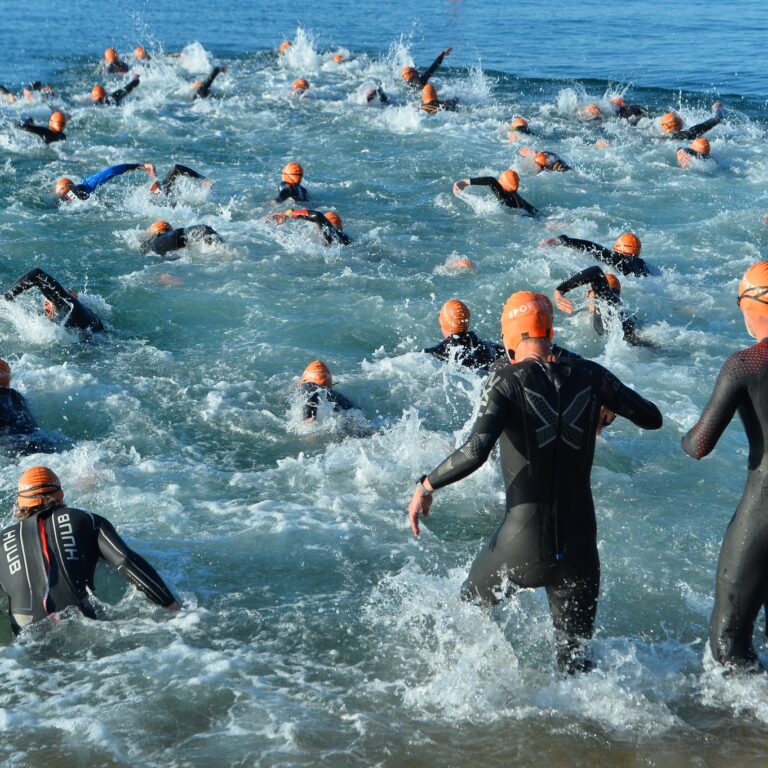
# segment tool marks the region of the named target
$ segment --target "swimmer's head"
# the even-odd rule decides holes
[[[54,192],[57,197],[63,200],[72,200],[74,196],[73,191],[75,186],[72,180],[68,178],[60,178],[55,182]]]
[[[642,247],[640,239],[635,235],[631,233],[624,233],[618,237],[613,246],[613,250],[625,256],[639,256]]]
[[[437,99],[437,94],[436,90],[433,85],[427,84],[422,88],[421,93],[422,102],[426,103],[438,100]]]
[[[519,343],[525,340],[534,339],[547,339],[551,341],[553,334],[553,308],[549,299],[543,294],[527,291],[518,291],[508,298],[503,308],[501,318],[501,329],[504,346],[508,351],[514,353]]]
[[[59,478],[51,469],[43,466],[36,466],[25,471],[19,479],[16,512],[17,516],[23,518],[28,517],[36,510],[63,504],[64,495]]]
[[[306,367],[301,376],[299,384],[306,383],[312,383],[322,387],[329,388],[333,386],[333,382],[331,372],[325,363],[320,360],[314,360]]]
[[[292,84],[292,88],[295,92],[299,93],[303,93],[307,91],[310,86],[307,80],[303,78],[299,78],[294,80]]]
[[[621,284],[617,276],[611,273],[605,273],[606,281],[617,297],[620,296],[621,290]],[[587,292],[588,308],[590,312],[595,312],[595,306],[594,301],[595,295],[594,291],[590,290]]]
[[[134,51],[134,55],[137,60],[149,60],[150,58],[146,50],[143,46],[137,46]]]
[[[469,330],[470,317],[471,317],[470,311],[466,304],[457,299],[453,298],[446,302],[442,307],[439,314],[439,324],[444,337],[465,332]]]
[[[67,119],[66,115],[60,111],[54,111],[50,117],[48,126],[50,130],[59,133],[63,131],[66,125]]]
[[[548,159],[547,153],[543,152],[536,152],[533,158],[534,163],[540,168],[544,168],[547,165]]]
[[[582,111],[582,115],[583,119],[588,120],[594,120],[602,117],[602,113],[597,103],[593,103],[587,105],[583,107]]]
[[[693,140],[690,146],[690,148],[704,157],[708,157],[710,154],[710,142],[705,137],[700,137]]]
[[[676,112],[669,112],[660,117],[660,126],[665,133],[670,133],[678,131],[682,129],[683,123],[682,119]]]
[[[737,303],[745,314],[751,314],[768,318],[768,261],[761,261],[751,266],[744,274],[739,284],[738,290]]]
[[[413,67],[409,66],[404,66],[401,70],[401,77],[403,81],[408,82],[419,77],[417,70]]]
[[[10,365],[4,359],[0,359],[0,387],[9,387],[11,380],[11,372]]]
[[[103,101],[106,97],[106,93],[104,87],[101,85],[97,84],[92,87],[90,94],[91,101],[98,102]]]
[[[326,211],[323,215],[328,222],[339,231],[343,230],[343,223],[341,217],[336,213],[332,211]]]
[[[278,46],[278,52],[281,54],[285,54],[292,45],[292,42],[289,40],[285,40]]]
[[[304,173],[303,167],[297,162],[290,162],[283,167],[281,174],[283,182],[290,185],[297,185],[301,183]]]
[[[448,258],[445,263],[445,268],[450,271],[460,272],[461,271],[470,271],[477,268],[477,264],[468,257],[460,257],[458,258]]]
[[[501,173],[498,179],[499,183],[504,190],[504,191],[512,193],[517,191],[519,187],[519,177],[515,170],[509,169]]]
[[[625,100],[621,97],[617,96],[610,98],[610,103],[617,107],[621,107],[626,105],[626,104]]]
[[[162,220],[158,220],[151,224],[148,228],[148,233],[153,236],[169,232],[173,230],[173,226],[169,222]]]
[[[104,58],[107,63],[113,63],[118,61],[118,55],[115,49],[111,47],[105,49]]]
[[[510,131],[515,131],[525,133],[530,133],[528,122],[525,118],[520,117],[513,120],[510,125]]]
[[[346,60],[345,59],[343,55],[339,53],[332,55],[332,60],[337,63],[342,63]]]

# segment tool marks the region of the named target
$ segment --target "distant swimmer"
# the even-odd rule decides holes
[[[66,115],[60,111],[55,111],[50,115],[48,127],[39,126],[35,124],[32,118],[28,118],[17,126],[22,130],[38,135],[46,144],[66,140],[66,136],[64,131],[67,121]]]
[[[148,238],[140,245],[143,253],[153,252],[170,260],[179,258],[179,256],[167,257],[168,253],[174,252],[191,244],[203,242],[208,245],[222,243],[223,239],[213,228],[207,225],[195,225],[187,227],[175,228],[166,221],[158,220],[151,225],[147,231]]]
[[[151,60],[151,56],[149,54],[143,46],[137,46],[134,50],[134,58],[138,61],[146,62]]]
[[[298,202],[305,202],[309,200],[309,193],[301,184],[304,174],[304,168],[297,162],[290,162],[283,167],[281,174],[281,182],[279,186],[278,197],[272,202],[281,203],[288,199],[291,199]]]
[[[292,46],[292,41],[286,39],[286,40],[282,41],[278,48],[278,54],[286,54]]]
[[[57,180],[54,189],[54,193],[59,200],[66,201],[71,201],[77,198],[83,200],[88,199],[95,190],[112,179],[125,173],[140,169],[145,171],[152,178],[156,177],[156,173],[154,165],[150,163],[129,163],[110,166],[97,173],[82,180],[79,184],[75,184],[71,179],[65,177]]]
[[[64,288],[57,280],[40,268],[34,268],[16,281],[4,294],[5,300],[12,301],[20,294],[31,289],[37,288],[45,298],[44,307],[44,312],[49,319],[56,322],[62,322],[65,327],[90,332],[101,332],[105,330],[100,318],[80,301],[76,292]]]
[[[580,108],[577,114],[577,118],[583,122],[590,122],[603,119],[605,116],[597,103],[591,103]]]
[[[356,407],[344,396],[333,389],[334,385],[331,373],[326,364],[320,360],[313,360],[305,369],[297,385],[299,393],[304,399],[303,416],[305,421],[316,420],[318,408],[323,401],[330,404],[334,412],[346,411]]]
[[[740,503],[726,530],[717,567],[715,602],[709,629],[709,641],[713,657],[722,665],[748,670],[763,669],[752,645],[754,624],[760,610],[768,598],[768,522],[765,500],[768,495],[768,400],[765,396],[768,373],[768,262],[762,261],[749,268],[740,281],[737,302],[742,310],[746,331],[758,342],[749,348],[733,353],[722,366],[711,396],[698,421],[682,440],[683,451],[699,460],[711,452],[737,411],[743,423],[749,445],[747,482]]]
[[[638,327],[636,318],[628,313],[621,299],[621,283],[616,275],[605,273],[599,266],[591,266],[562,282],[555,290],[554,295],[556,306],[569,315],[575,310],[571,300],[565,298],[565,294],[580,286],[589,285],[588,299],[590,311],[593,315],[593,326],[596,333],[601,336],[606,334],[613,323],[620,323],[624,339],[630,344],[636,346],[655,346],[650,342],[642,339],[638,334]]]
[[[96,105],[112,105],[119,106],[124,98],[136,88],[140,85],[140,78],[136,76],[123,87],[118,89],[108,94],[107,94],[103,86],[99,84],[94,85],[90,93],[91,101]]]
[[[50,440],[39,434],[38,424],[30,412],[26,399],[17,391],[10,386],[11,380],[11,368],[5,360],[0,359],[0,445],[13,452],[27,454],[39,452],[49,453],[56,450]]]
[[[498,180],[492,177],[478,177],[461,179],[453,184],[453,193],[458,196],[460,192],[468,186],[488,186],[504,206],[512,208],[521,209],[531,216],[537,216],[538,210],[516,193],[519,187],[519,175],[513,170],[509,169],[501,173]]]
[[[317,225],[324,242],[329,245],[336,244],[347,245],[353,242],[343,230],[343,223],[341,217],[333,211],[322,212],[308,209],[289,209],[283,212],[277,212],[268,216],[267,220],[277,225],[281,225],[289,219],[305,220]]]
[[[540,242],[540,247],[548,247],[562,245],[592,255],[600,261],[618,270],[625,276],[646,276],[650,274],[650,270],[646,262],[640,257],[641,247],[641,241],[637,236],[631,233],[623,233],[615,242],[612,250],[591,241],[573,238],[563,235]]]
[[[709,119],[684,130],[682,118],[676,112],[671,112],[667,113],[660,118],[659,124],[666,138],[678,140],[692,140],[699,137],[719,124],[723,118],[722,104],[719,101],[712,104],[713,113],[713,117]]]
[[[114,48],[110,47],[105,50],[104,57],[104,61],[106,72],[109,74],[124,74],[128,72],[130,68],[124,61],[120,60],[117,52]]]
[[[344,63],[346,61],[345,56],[339,53],[336,53],[331,57],[334,62],[338,64]]]
[[[623,98],[618,96],[610,98],[610,102],[613,107],[616,117],[627,120],[631,125],[636,125],[641,118],[650,117],[649,111],[644,107],[634,104],[627,104]]]
[[[294,95],[300,96],[304,96],[309,89],[310,85],[306,79],[302,78],[298,78],[293,81],[292,86],[292,91]]]
[[[175,164],[161,181],[155,181],[150,188],[150,194],[172,196],[177,189],[180,179],[187,178],[200,180],[203,185],[211,187],[212,181],[208,178],[191,168],[180,164]]]
[[[436,58],[429,68],[421,75],[413,66],[404,66],[401,71],[401,78],[409,87],[421,89],[426,85],[431,77],[443,63],[444,58],[452,52],[452,46],[443,50]]]
[[[598,598],[600,569],[595,514],[590,481],[597,432],[604,409],[629,419],[643,429],[659,429],[663,419],[657,407],[623,384],[605,368],[591,361],[577,358],[555,360],[552,352],[553,308],[545,295],[521,290],[508,298],[502,313],[502,334],[505,350],[514,354],[515,364],[495,368],[488,377],[481,395],[478,414],[468,439],[431,472],[418,480],[408,507],[410,527],[416,537],[420,534],[419,517],[429,515],[434,492],[463,479],[481,467],[499,441],[503,482],[506,493],[506,514],[500,527],[473,561],[461,591],[464,599],[493,605],[517,589],[545,587],[554,626],[558,667],[566,673],[586,672],[592,668],[583,645],[592,637]]]
[[[692,141],[689,147],[679,148],[676,152],[676,159],[681,168],[687,168],[691,167],[693,161],[699,161],[715,163],[714,159],[710,154],[711,149],[709,141],[703,136]]]
[[[536,172],[546,171],[559,172],[565,172],[571,170],[571,167],[561,158],[555,153],[543,151],[539,152],[529,148],[521,148],[518,153],[523,157],[532,161]]]
[[[510,142],[518,142],[525,136],[532,135],[528,122],[525,118],[520,117],[512,120],[507,137]]]
[[[384,105],[388,105],[390,102],[389,98],[380,85],[375,88],[370,88],[366,93],[366,102],[370,105],[375,104]]]
[[[455,98],[443,100],[439,100],[435,88],[430,84],[426,84],[421,91],[422,102],[419,109],[429,114],[433,114],[439,111],[455,111],[459,100]]]
[[[13,104],[16,100],[16,96],[13,92],[3,85],[0,85],[0,97],[8,104]]]
[[[452,359],[463,366],[478,370],[487,371],[490,365],[505,354],[504,348],[498,344],[480,339],[474,332],[469,329],[471,314],[467,304],[453,297],[442,306],[439,315],[439,324],[444,340],[439,344],[422,351],[442,360]]]
[[[192,98],[196,99],[209,97],[211,87],[214,81],[219,75],[227,72],[227,66],[214,66],[210,73],[204,81],[196,81],[193,85],[194,94]]]
[[[128,547],[107,519],[99,515],[67,506],[59,478],[50,468],[39,466],[24,471],[19,480],[17,502],[14,511],[16,520],[1,532],[5,556],[0,559],[0,586],[9,599],[8,609],[12,630],[16,634],[32,623],[48,618],[54,623],[59,623],[59,613],[69,607],[77,607],[87,618],[96,619],[97,614],[89,595],[95,590],[94,579],[97,562],[102,558],[145,595],[151,602],[177,612],[181,607],[156,570],[143,558]]]

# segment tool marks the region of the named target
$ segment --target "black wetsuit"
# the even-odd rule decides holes
[[[310,210],[298,211],[294,210],[292,218],[310,221],[318,226],[324,239],[327,244],[335,244],[348,245],[353,241],[343,231],[336,228],[321,212]]]
[[[616,116],[622,119],[626,119],[630,124],[635,125],[638,123],[641,118],[646,117],[650,114],[647,109],[639,105],[629,105],[625,104],[616,107]]]
[[[125,74],[129,72],[129,66],[123,61],[118,59],[118,60],[112,62],[106,63],[105,69],[108,74]]]
[[[589,285],[594,294],[595,302],[593,317],[593,326],[596,333],[601,336],[606,333],[606,323],[601,308],[601,302],[608,310],[608,320],[615,318],[621,322],[624,339],[630,344],[638,346],[651,346],[649,342],[642,340],[637,334],[637,322],[635,317],[628,315],[619,296],[611,287],[602,269],[597,266],[592,266],[574,275],[557,286],[556,290],[563,294],[583,285]]]
[[[760,608],[768,598],[768,520],[765,500],[768,493],[768,372],[768,338],[751,347],[732,354],[722,367],[710,399],[696,424],[682,439],[683,451],[698,460],[710,453],[737,411],[742,421],[749,444],[748,473],[744,492],[736,511],[727,528],[720,553],[717,569],[715,603],[710,625],[709,639],[713,657],[723,664],[754,666],[758,661],[752,645],[753,627]]]
[[[550,152],[543,152],[546,155],[547,161],[544,166],[538,166],[543,170],[555,172],[565,172],[571,170],[571,167],[561,158],[557,154]]]
[[[298,202],[304,202],[308,201],[310,197],[308,191],[300,184],[288,184],[287,182],[281,181],[279,188],[278,195],[275,199],[275,202],[279,203],[288,199],[292,199]]]
[[[646,429],[658,429],[663,419],[656,406],[631,390],[600,365],[583,359],[573,359],[547,364],[534,360],[499,367],[489,375],[483,390],[478,415],[468,440],[427,476],[435,490],[467,477],[485,462],[498,439],[506,497],[506,517],[497,531],[474,561],[462,589],[464,597],[495,604],[500,598],[503,579],[508,578],[514,588],[546,587],[557,640],[559,664],[571,672],[579,642],[592,636],[599,588],[599,561],[596,538],[596,522],[590,482],[597,428],[603,406]]]
[[[79,608],[88,618],[97,618],[94,609],[89,603],[87,594],[93,590],[95,568],[100,557],[104,559],[156,604],[169,607],[176,599],[153,567],[125,544],[109,521],[98,515],[62,505],[15,522],[0,533],[2,552],[0,559],[0,586],[9,598],[9,612],[13,631],[17,633],[25,626],[71,606]]]
[[[29,409],[26,399],[17,391],[9,387],[0,387],[0,446],[8,453],[27,455],[33,453],[42,452],[47,453],[54,452],[56,448],[50,439],[40,434],[38,426]]]
[[[371,89],[366,96],[367,102],[370,103],[376,99],[378,99],[379,103],[386,105],[389,103],[389,99],[387,95],[379,85],[375,90]]]
[[[207,98],[210,94],[210,89],[214,81],[219,74],[225,71],[225,68],[220,66],[215,66],[206,79],[195,90],[194,98]]]
[[[331,388],[321,386],[311,382],[306,382],[299,384],[298,389],[300,394],[305,400],[303,408],[303,419],[316,419],[318,407],[321,397],[331,404],[334,412],[345,411],[349,410],[355,407],[347,398]]]
[[[441,65],[445,57],[445,53],[441,52],[429,67],[428,69],[416,77],[412,78],[405,83],[412,88],[423,88],[428,82],[431,77]]]
[[[62,286],[57,280],[40,268],[35,268],[18,279],[4,294],[5,300],[12,301],[18,295],[33,288],[38,288],[45,298],[53,304],[57,318],[64,318],[64,326],[68,328],[75,328],[92,332],[98,332],[105,331],[101,319],[69,291]]]
[[[207,244],[222,243],[223,239],[213,228],[207,225],[196,225],[188,227],[179,228],[152,236],[140,246],[143,253],[152,252],[162,256],[170,252],[178,250],[194,242],[203,242]],[[179,259],[178,255],[167,260]]]
[[[612,250],[591,241],[573,238],[563,234],[556,238],[561,245],[589,254],[627,276],[646,276],[650,274],[649,265],[639,256],[628,256]]]
[[[505,191],[496,178],[492,177],[478,177],[469,179],[470,185],[477,186],[489,186],[497,198],[507,207],[521,209],[533,216],[538,215],[538,210],[516,193]]]
[[[22,130],[38,135],[47,144],[56,142],[66,140],[66,134],[62,131],[54,131],[47,127],[35,125],[31,118],[29,118],[17,126]]]
[[[112,105],[119,106],[123,99],[140,84],[140,78],[137,76],[128,83],[122,88],[116,90],[104,98],[94,102],[97,105]]]
[[[455,111],[458,103],[458,98],[453,98],[441,101],[436,99],[428,102],[425,102],[420,105],[420,109],[430,114],[434,114],[438,111]]]
[[[184,177],[199,179],[206,179],[206,177],[193,169],[189,167],[176,163],[159,184],[159,189],[163,194],[170,195],[175,191],[179,178]]]
[[[722,120],[722,112],[718,109],[712,118],[695,125],[688,129],[665,133],[663,137],[678,140],[692,140],[701,136],[719,124]]]
[[[487,371],[490,365],[500,358],[506,355],[505,349],[502,345],[480,339],[473,331],[451,334],[437,345],[422,351],[442,360],[447,360],[453,357],[460,365],[479,370]]]

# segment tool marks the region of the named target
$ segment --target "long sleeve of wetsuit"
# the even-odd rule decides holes
[[[290,198],[299,202],[304,202],[310,199],[309,192],[300,184],[291,185],[281,181],[279,188],[278,195],[273,202],[280,203]]]
[[[597,297],[615,306],[621,304],[620,300],[608,283],[603,270],[597,266],[591,266],[567,279],[557,286],[556,290],[564,294],[580,286],[589,284],[591,289]]]
[[[351,240],[343,231],[339,230],[331,224],[321,212],[307,209],[293,209],[290,214],[291,218],[309,221],[317,225],[320,229],[324,239],[329,245],[335,242],[345,245],[349,244]]]
[[[688,129],[679,131],[674,133],[674,139],[680,139],[691,140],[699,137],[713,128],[722,121],[722,113],[719,109],[712,118],[695,125]]]
[[[106,183],[113,178],[133,170],[143,167],[142,163],[131,163],[129,164],[120,164],[108,167],[102,170],[97,173],[82,180],[78,186],[90,195],[100,186]]]
[[[212,85],[217,76],[224,71],[224,67],[215,66],[209,75],[196,90],[195,96],[198,97],[204,98],[208,96]]]
[[[46,144],[58,141],[65,140],[67,136],[62,132],[56,132],[49,129],[49,128],[28,123],[23,123],[18,126],[21,130],[35,134],[42,138]]]
[[[164,607],[168,607],[175,602],[175,598],[160,576],[150,564],[139,555],[131,550],[120,537],[110,522],[101,516],[94,514],[93,519],[98,531],[98,544],[100,555],[141,591],[151,601]]]
[[[173,189],[179,177],[186,177],[198,179],[205,179],[206,177],[193,169],[180,164],[175,164],[162,181],[160,186],[164,193],[169,194]]]
[[[34,268],[17,280],[4,294],[5,299],[11,301],[18,295],[33,288],[38,288],[45,298],[51,301],[56,309],[60,311],[69,311],[75,300],[71,293],[62,286],[57,280],[40,268]]]
[[[197,224],[177,230],[180,234],[180,243],[185,246],[196,241],[202,241],[208,244],[218,243],[222,243],[223,239],[216,230],[208,225]]]
[[[116,90],[110,94],[110,98],[114,101],[115,105],[119,105],[124,98],[140,84],[140,77],[136,77],[122,88]]]
[[[441,52],[426,71],[418,77],[419,82],[422,87],[426,85],[431,77],[441,65],[445,57],[445,53]]]
[[[476,177],[468,179],[471,186],[489,186],[497,198],[507,207],[518,209],[522,209],[532,216],[538,215],[538,210],[531,205],[515,192],[506,192],[496,178],[492,177]]]
[[[603,404],[618,415],[623,416],[642,429],[653,430],[660,429],[663,423],[663,416],[656,405],[625,385],[609,371],[596,363],[591,363],[600,369],[602,374],[601,389]]]
[[[557,239],[560,244],[582,252],[590,254],[605,264],[614,268],[624,275],[645,276],[649,275],[649,268],[645,261],[639,256],[626,256],[591,241],[573,238],[561,234]]]

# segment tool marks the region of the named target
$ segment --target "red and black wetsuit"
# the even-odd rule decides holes
[[[128,83],[123,87],[114,91],[107,96],[94,102],[94,105],[112,105],[119,106],[123,99],[140,84],[140,79],[137,75]]]
[[[152,252],[165,257],[166,254],[180,249],[194,242],[203,242],[207,244],[222,243],[223,239],[213,228],[207,225],[195,225],[188,227],[173,229],[167,232],[157,234],[151,237],[140,246],[143,253]],[[165,260],[174,260],[180,258],[177,254]]]
[[[309,221],[317,225],[324,239],[327,244],[335,244],[348,245],[353,241],[341,230],[336,228],[321,212],[307,209],[293,209],[291,218],[299,219]]]
[[[194,98],[207,98],[210,94],[210,89],[217,76],[226,70],[226,67],[215,66],[206,79],[195,89]]]
[[[538,210],[516,193],[505,191],[496,178],[492,177],[476,177],[469,179],[469,184],[475,186],[489,186],[497,198],[506,206],[512,208],[521,209],[532,216],[537,216]]]
[[[710,453],[737,411],[743,424],[749,445],[747,481],[742,498],[727,528],[720,553],[717,569],[715,604],[710,624],[709,641],[714,658],[723,664],[751,667],[757,665],[757,657],[752,646],[752,636],[755,621],[761,606],[768,600],[768,519],[765,500],[768,493],[768,340],[764,339],[752,347],[732,354],[722,367],[709,400],[698,421],[682,440],[683,451],[698,460]]]
[[[602,405],[645,429],[659,429],[663,419],[656,406],[627,387],[600,365],[583,359],[567,359],[551,364],[529,359],[514,365],[499,365],[490,373],[483,390],[478,415],[468,440],[428,475],[428,481],[436,490],[458,481],[477,470],[486,460],[498,440],[506,496],[506,515],[500,527],[473,563],[462,589],[464,597],[490,603],[498,602],[504,578],[520,588],[546,587],[556,633],[559,663],[569,670],[580,642],[592,636],[599,588],[599,560],[596,539],[596,522],[590,482],[597,427]]]
[[[406,83],[409,87],[421,89],[428,83],[431,77],[441,65],[445,57],[445,52],[441,52],[429,67],[421,74],[406,81]]]
[[[589,254],[627,276],[648,276],[650,272],[648,265],[640,256],[628,256],[612,250],[594,242],[586,240],[573,238],[561,234],[555,239],[562,245]]]
[[[38,512],[5,528],[0,534],[2,553],[0,557],[0,586],[9,598],[9,611],[12,629],[16,634],[25,626],[74,605],[90,618],[97,618],[94,609],[89,603],[88,594],[94,590],[94,574],[99,557],[105,560],[156,604],[167,607],[175,602],[175,598],[153,567],[126,545],[109,521],[98,515],[62,505]]]
[[[469,368],[485,371],[497,360],[507,354],[502,345],[480,339],[473,331],[451,334],[437,345],[422,351],[442,360],[454,359],[458,363]]]
[[[298,391],[300,395],[305,401],[303,408],[303,416],[304,420],[316,418],[319,403],[323,400],[331,404],[334,412],[345,411],[355,407],[347,398],[331,388],[321,386],[312,382],[305,382],[298,385]]]
[[[66,140],[67,137],[63,131],[54,131],[47,127],[35,125],[31,117],[17,125],[22,130],[39,136],[46,144]]]

